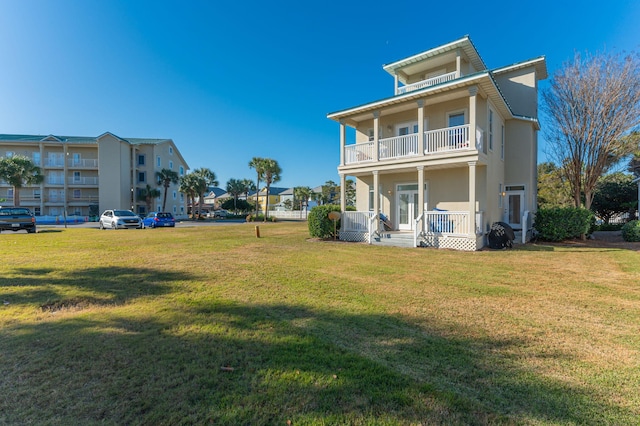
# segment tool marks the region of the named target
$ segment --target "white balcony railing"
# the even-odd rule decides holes
[[[469,139],[470,125],[465,125],[433,130],[424,132],[424,150],[419,145],[418,134],[413,134],[387,138],[379,140],[379,160],[384,160],[458,151],[463,150],[475,149],[479,151],[483,151],[482,130],[478,127],[476,131],[476,147],[471,149]],[[345,164],[351,164],[375,161],[375,141],[355,144],[345,146]]]
[[[400,87],[399,86],[397,90],[397,94],[402,94],[421,89],[427,87],[443,83],[449,81],[456,79],[457,73],[455,72],[451,72],[424,80],[411,84]]]
[[[350,211],[346,211],[341,214],[341,231],[360,232],[368,232],[370,225],[369,225],[371,217],[375,216],[373,212]]]
[[[98,160],[96,159],[69,159],[68,162],[68,167],[87,168],[96,168],[98,165]]]
[[[98,183],[98,177],[71,177],[69,178],[68,179],[68,184],[73,185],[97,185]]]

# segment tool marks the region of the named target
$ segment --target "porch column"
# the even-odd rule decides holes
[[[379,158],[379,120],[380,112],[378,111],[374,111],[373,113],[374,121],[373,119],[374,131],[374,161],[378,162]]]
[[[398,93],[398,75],[396,74],[394,74],[394,95],[397,95]]]
[[[346,127],[343,120],[339,120],[340,126],[340,165],[343,166],[345,165],[344,160],[345,149],[346,139]]]
[[[374,214],[379,214],[380,210],[379,201],[380,197],[379,190],[379,180],[378,171],[373,171],[373,181],[374,191],[373,210]],[[379,221],[380,220],[376,221],[376,230],[379,231]]]
[[[425,133],[424,124],[424,100],[417,100],[418,108],[418,144],[419,154],[425,155],[425,144],[424,131]]]
[[[460,78],[461,74],[461,55],[459,47],[456,51],[456,78]]]
[[[470,99],[469,97],[469,148],[476,148],[476,113],[477,97],[478,90],[477,86],[473,86],[469,88]]]
[[[475,238],[476,232],[476,219],[475,215],[476,211],[476,161],[472,161],[468,162],[469,170],[469,237]]]
[[[346,210],[346,176],[343,172],[339,174],[340,178],[340,208],[341,212],[345,212]]]
[[[418,176],[418,205],[419,203],[418,215],[422,215],[424,212],[424,202],[425,204],[424,195],[424,166],[417,166]]]

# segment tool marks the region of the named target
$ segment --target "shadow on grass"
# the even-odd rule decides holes
[[[91,305],[110,305],[123,303],[135,298],[148,295],[160,295],[166,293],[169,289],[169,283],[179,280],[187,280],[193,278],[188,274],[158,270],[150,268],[124,267],[97,267],[65,273],[52,268],[18,268],[8,271],[7,275],[16,275],[16,278],[0,277],[0,288],[9,288],[13,291],[3,295],[3,299],[13,304],[37,304],[44,310],[52,310]]]
[[[147,424],[285,424],[288,419],[294,423],[351,424],[419,424],[556,423],[582,424],[615,423],[635,418],[630,409],[603,403],[583,388],[536,374],[514,355],[527,342],[486,338],[473,340],[447,336],[440,324],[415,324],[393,316],[314,311],[298,305],[241,305],[221,301],[193,302],[171,307],[149,320],[130,318],[114,311],[100,316],[78,316],[64,320],[24,324],[14,323],[0,331],[0,423]],[[553,353],[560,361],[570,361],[569,354]],[[114,275],[122,277],[132,271],[124,269]]]

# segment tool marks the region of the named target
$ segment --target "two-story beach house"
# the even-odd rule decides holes
[[[164,188],[158,187],[156,173],[165,168],[175,171],[181,177],[189,170],[188,166],[172,139],[122,138],[108,132],[96,137],[45,135],[26,135],[0,134],[0,157],[25,156],[41,168],[45,179],[41,184],[24,186],[20,192],[20,205],[31,208],[37,216],[80,216],[95,217],[106,209],[130,209],[142,215],[146,214],[146,202],[142,196],[148,185],[164,192]],[[184,197],[177,184],[172,184],[167,193],[166,210],[177,216],[186,215]],[[6,182],[0,181],[0,197],[5,205],[14,205],[13,188]],[[152,201],[151,209],[161,210],[162,196]]]
[[[491,224],[501,221],[509,224],[516,230],[526,230],[536,209],[538,108],[538,82],[548,77],[544,56],[489,70],[469,37],[458,40],[383,66],[393,78],[393,96],[328,114],[328,118],[340,123],[340,162],[338,169],[343,190],[347,176],[355,177],[357,212],[345,212],[345,193],[341,194],[343,215],[340,239],[371,242],[395,234],[383,230],[378,214],[384,214],[396,234],[410,235],[414,246],[428,246],[466,250],[476,250],[484,247]],[[355,140],[347,142],[347,127],[355,129]]]

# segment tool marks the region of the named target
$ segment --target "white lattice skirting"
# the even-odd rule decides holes
[[[422,240],[423,244],[428,247],[432,247],[465,251],[475,251],[483,247],[483,241],[482,237],[474,239],[470,239],[466,237],[436,236],[425,236]]]
[[[340,231],[339,239],[343,241],[356,242],[369,242],[369,232],[347,231]]]

